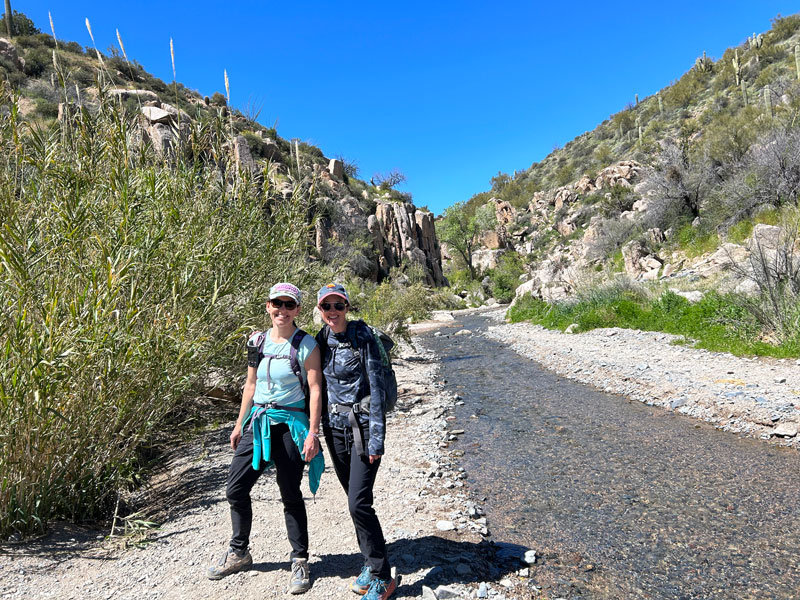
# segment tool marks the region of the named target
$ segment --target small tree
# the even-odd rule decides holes
[[[469,271],[471,278],[475,280],[476,274],[472,259],[472,252],[476,246],[481,229],[480,219],[473,215],[469,215],[463,202],[459,202],[446,209],[442,218],[437,224],[437,234],[440,240],[456,251],[463,260]]]
[[[393,170],[386,174],[377,173],[370,179],[371,184],[384,190],[389,190],[406,181],[406,176],[398,170]]]

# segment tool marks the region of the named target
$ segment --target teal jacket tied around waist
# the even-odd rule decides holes
[[[253,458],[252,467],[256,470],[260,469],[262,460],[266,463],[265,468],[271,467],[270,419],[276,422],[287,424],[294,442],[304,460],[303,451],[304,442],[309,432],[309,418],[304,412],[283,410],[278,408],[269,408],[263,405],[255,404],[243,425],[243,431],[250,424],[253,430]],[[323,455],[321,451],[309,462],[309,486],[311,493],[315,495],[319,487],[319,482],[325,466]]]

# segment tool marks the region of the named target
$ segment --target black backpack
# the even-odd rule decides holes
[[[392,411],[396,407],[398,392],[396,376],[391,363],[390,351],[395,346],[395,342],[383,331],[375,327],[368,325],[363,321],[353,321],[362,324],[374,339],[381,357],[380,375],[383,381],[385,393],[385,413]],[[354,349],[358,350],[363,372],[367,373],[366,365],[365,348],[359,348],[354,332],[348,327],[348,337]],[[326,341],[330,327],[325,324],[322,331],[322,339]]]

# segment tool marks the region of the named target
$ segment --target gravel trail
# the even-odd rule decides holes
[[[231,451],[227,440],[233,421],[212,429],[198,439],[176,448],[140,493],[143,516],[161,524],[142,538],[108,538],[108,527],[101,531],[57,523],[45,537],[0,547],[0,599],[165,599],[194,598],[243,600],[286,597],[290,549],[273,471],[263,475],[252,492],[255,514],[251,544],[253,569],[215,582],[205,578],[205,569],[225,551],[230,534],[229,510],[224,492]],[[448,444],[448,413],[457,400],[443,392],[436,380],[438,365],[433,355],[408,349],[395,364],[400,390],[398,408],[389,418],[385,458],[375,486],[376,508],[386,537],[392,563],[403,577],[397,598],[415,598],[436,591],[440,597],[471,597],[481,585],[494,599],[526,597],[495,583],[509,575],[495,565],[495,550],[480,533],[487,533],[482,509],[471,502]],[[310,599],[355,597],[347,588],[362,566],[345,496],[330,466],[326,468],[315,501],[311,497],[304,477],[311,544],[312,589],[302,597]],[[234,419],[239,405],[230,404],[229,416]],[[142,541],[141,548],[125,543],[126,539]]]

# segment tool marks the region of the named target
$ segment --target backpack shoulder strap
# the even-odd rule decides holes
[[[290,352],[289,356],[291,369],[300,382],[304,391],[307,384],[303,381],[302,373],[298,358],[298,350],[304,338],[307,334],[306,332],[298,328],[292,338],[290,346]]]

